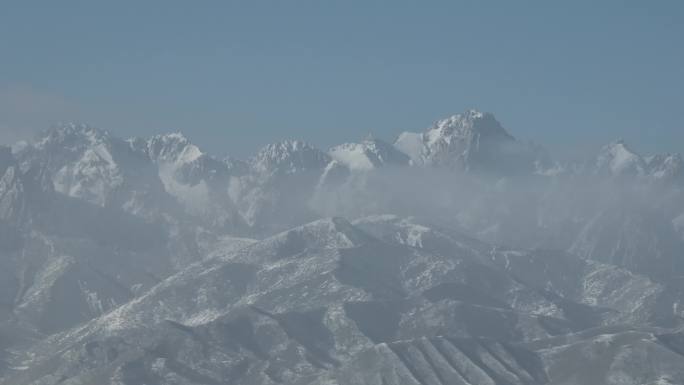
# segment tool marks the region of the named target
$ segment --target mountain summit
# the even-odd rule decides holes
[[[539,157],[537,150],[519,142],[505,130],[492,114],[473,110],[468,110],[464,112],[439,121],[422,133],[405,132],[399,135],[394,145],[409,156],[414,164],[435,166],[466,171],[475,171],[501,175],[509,173],[532,172]]]

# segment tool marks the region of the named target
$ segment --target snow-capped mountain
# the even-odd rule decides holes
[[[249,160],[250,172],[241,178],[237,191],[233,193],[240,211],[248,224],[259,231],[276,232],[297,223],[303,223],[316,217],[307,205],[315,189],[332,160],[329,155],[305,142],[292,139],[264,146],[256,155]]]
[[[603,147],[596,158],[595,171],[598,175],[617,177],[639,177],[646,178],[656,181],[671,183],[681,183],[682,181],[684,166],[684,161],[679,154],[659,154],[647,156],[643,156],[629,146],[622,140],[618,140]]]
[[[624,141],[620,140],[603,147],[598,155],[596,163],[596,168],[597,172],[603,175],[618,176],[644,176],[646,173],[647,165],[643,158],[626,145]]]
[[[180,133],[125,139],[87,125],[67,124],[47,130],[32,141],[0,149],[0,385],[107,384],[116,385],[265,384],[416,384],[488,384],[531,385],[684,383],[684,258],[684,191],[681,156],[674,154],[643,156],[621,140],[605,145],[596,156],[576,164],[560,164],[539,147],[516,140],[491,114],[471,110],[439,121],[422,133],[402,133],[393,145],[372,137],[322,150],[303,141],[289,140],[266,145],[248,160],[213,157]]]
[[[328,153],[334,159],[352,170],[369,170],[386,165],[399,166],[405,166],[409,165],[410,160],[409,156],[399,151],[391,145],[381,140],[369,136],[360,143],[348,143],[336,146],[330,149]]]
[[[203,152],[180,132],[171,134],[155,136],[146,141],[139,139],[131,140],[132,147],[141,149],[146,152],[152,161],[158,168],[158,175],[164,186],[165,191],[181,203],[188,213],[197,218],[206,225],[213,227],[221,227],[238,232],[246,226],[243,219],[228,194],[236,178],[243,174],[238,170],[234,170],[231,164],[218,160]]]
[[[116,145],[111,139],[107,132],[84,126],[68,125],[55,128],[46,134],[42,139],[35,143],[35,151],[48,154],[47,162],[54,167],[54,184],[57,191],[73,197],[80,198],[101,206],[107,205],[112,199],[113,192],[123,185],[124,180],[123,171],[115,161],[113,155]],[[119,150],[124,149],[123,143],[119,142]],[[131,156],[122,155],[127,159]]]
[[[535,149],[519,142],[502,127],[492,114],[480,112],[475,110],[469,110],[439,121],[423,133],[403,132],[394,142],[395,147],[407,154],[415,164],[436,166],[468,171],[486,172],[504,175],[513,172],[534,172],[536,163],[542,159]]]
[[[270,144],[262,148],[250,161],[252,167],[257,173],[268,176],[278,176],[296,174],[311,171],[316,172],[324,169],[331,159],[327,154],[305,142],[296,140],[288,140],[277,143]]]
[[[127,141],[112,136],[106,131],[84,125],[67,124],[52,128],[21,148],[16,155],[22,168],[35,167],[43,169],[59,193],[103,207],[126,207],[131,212],[136,212],[141,215],[150,215],[160,210],[157,206],[167,204],[164,189],[157,175],[156,169],[147,156],[133,148]]]
[[[165,135],[157,135],[141,143],[152,161],[160,166],[160,175],[166,186],[174,183],[192,186],[202,183],[219,183],[223,182],[232,175],[231,170],[235,167],[231,163],[218,160],[205,153],[181,133],[174,133]],[[130,141],[136,147],[141,146],[135,144],[138,139]]]

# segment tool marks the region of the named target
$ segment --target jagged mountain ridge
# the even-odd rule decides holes
[[[249,226],[264,227],[259,223],[274,219],[267,213],[282,204],[268,186],[304,175],[299,183],[307,186],[296,194],[311,195],[317,186],[327,185],[331,169],[340,175],[376,169],[386,164],[401,167],[444,167],[475,173],[483,172],[496,175],[554,175],[561,171],[540,147],[521,143],[508,133],[491,114],[470,110],[437,122],[422,134],[402,133],[393,146],[372,137],[359,143],[349,143],[333,147],[326,153],[302,141],[286,141],[267,145],[245,163],[228,157],[224,162],[203,152],[180,133],[158,135],[149,139],[136,138],[124,140],[113,137],[107,132],[83,125],[64,125],[48,131],[35,141],[17,151],[16,155],[23,167],[32,162],[44,164],[58,192],[103,206],[120,205],[130,212],[139,212],[144,215],[158,215],[173,208],[152,206],[179,204],[179,208],[198,218],[214,217],[207,225],[224,226],[231,232]],[[588,175],[629,176],[677,183],[681,180],[682,160],[678,155],[666,154],[643,157],[632,150],[621,140],[603,148],[595,160],[582,167],[566,166],[564,174],[582,171]],[[310,216],[298,223],[314,218]]]

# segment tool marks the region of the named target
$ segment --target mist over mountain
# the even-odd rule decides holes
[[[268,144],[248,159],[213,156],[191,142],[191,137],[178,132],[144,138],[118,138],[107,131],[81,124],[65,124],[48,129],[30,141],[0,147],[0,385],[97,384],[128,385],[195,384],[507,384],[682,384],[684,378],[684,161],[679,154],[640,154],[639,143],[610,142],[591,158],[565,163],[541,145],[521,141],[490,113],[469,110],[437,121],[426,129],[400,133],[393,142],[372,137],[322,150],[300,139]]]

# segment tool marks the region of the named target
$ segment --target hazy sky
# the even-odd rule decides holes
[[[56,121],[71,120],[89,123],[127,137],[181,129],[197,143],[215,153],[246,156],[265,143],[289,137],[302,138],[321,146],[360,139],[368,132],[391,141],[402,130],[421,130],[435,120],[472,107],[492,112],[514,136],[546,144],[553,149],[589,147],[621,137],[643,151],[684,151],[684,7],[682,0],[636,1],[321,1],[173,1],[5,1],[0,1],[0,141],[8,142]]]

